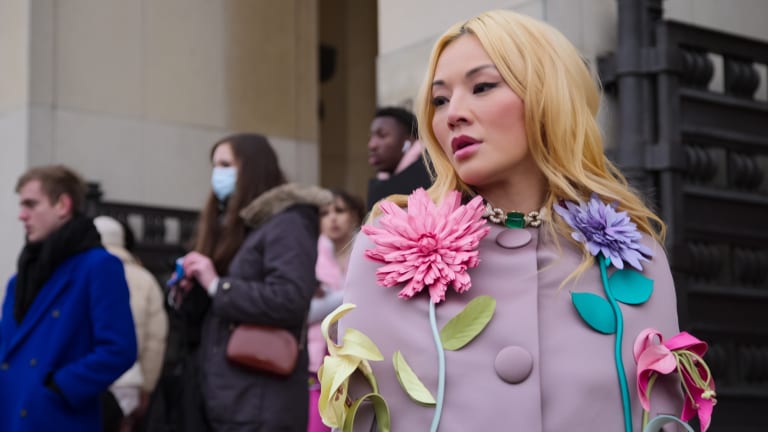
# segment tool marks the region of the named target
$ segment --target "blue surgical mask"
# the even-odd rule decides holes
[[[212,172],[211,181],[212,189],[217,198],[221,201],[225,200],[234,192],[237,179],[237,169],[234,167],[214,167]]]

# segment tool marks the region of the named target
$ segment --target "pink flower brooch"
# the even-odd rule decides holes
[[[385,287],[402,286],[398,296],[403,299],[413,299],[426,288],[429,294],[429,320],[438,355],[438,386],[436,399],[417,376],[399,350],[393,354],[392,364],[402,388],[411,399],[419,404],[436,407],[430,431],[437,431],[443,406],[445,381],[445,350],[458,350],[468,344],[487,326],[495,310],[495,300],[488,296],[476,296],[438,331],[436,320],[435,306],[444,301],[449,287],[458,293],[466,293],[471,287],[471,280],[467,270],[478,266],[478,248],[480,241],[490,231],[483,216],[484,204],[479,196],[462,206],[460,192],[450,192],[439,205],[435,205],[424,189],[418,189],[409,196],[407,211],[387,200],[379,204],[383,214],[375,224],[364,226],[361,231],[372,240],[376,247],[365,251],[365,257],[383,264],[376,272],[377,283]],[[343,338],[344,346],[329,343],[330,356],[326,356],[320,374],[322,383],[320,409],[326,424],[348,430],[352,429],[357,408],[364,399],[373,403],[378,430],[388,431],[390,427],[389,410],[380,393],[368,361],[382,358],[372,341],[358,331],[348,328]],[[371,385],[372,391],[356,401],[346,400],[348,378],[355,370],[359,370]],[[327,317],[323,325],[328,326],[355,306],[342,305]]]
[[[713,408],[716,403],[715,385],[709,368],[702,358],[707,350],[707,344],[686,332],[682,332],[664,342],[661,333],[654,329],[643,330],[634,342],[634,357],[637,364],[637,385],[641,403],[645,411],[643,422],[645,426],[650,408],[650,398],[653,385],[659,376],[677,373],[685,396],[685,400],[680,418],[686,422],[697,413],[702,431],[706,431],[710,425]]]
[[[365,257],[384,264],[376,273],[378,283],[383,286],[390,287],[406,283],[398,295],[402,298],[411,298],[427,286],[432,303],[439,303],[445,299],[445,294],[449,285],[458,293],[463,293],[472,286],[466,270],[479,264],[477,248],[480,240],[490,231],[482,217],[484,209],[481,197],[477,196],[466,205],[460,205],[461,195],[455,191],[449,194],[439,206],[434,205],[424,189],[419,188],[409,196],[407,212],[392,202],[385,201],[380,204],[383,215],[379,221],[381,226],[367,225],[361,229],[376,244],[376,248],[365,251]]]

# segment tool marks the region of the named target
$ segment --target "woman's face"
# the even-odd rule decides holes
[[[232,147],[229,143],[222,143],[216,147],[213,153],[212,161],[213,167],[236,167],[235,159]]]
[[[507,187],[516,171],[538,170],[529,152],[524,121],[524,103],[504,80],[476,37],[472,35],[463,35],[445,47],[437,62],[432,87],[432,101],[434,108],[432,127],[439,144],[461,179],[480,193],[498,187]]]
[[[338,197],[334,199],[333,203],[323,207],[320,212],[320,225],[321,233],[328,237],[331,241],[347,241],[351,239],[356,229],[358,228],[355,216],[351,210],[342,199]]]

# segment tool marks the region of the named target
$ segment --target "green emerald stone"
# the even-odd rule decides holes
[[[505,221],[505,225],[509,228],[524,228],[525,224],[524,214],[517,212],[508,212]]]

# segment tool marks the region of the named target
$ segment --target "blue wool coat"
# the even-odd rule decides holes
[[[38,431],[83,432],[102,430],[99,395],[116,379],[135,362],[137,355],[136,339],[129,301],[129,294],[122,265],[119,260],[100,248],[94,248],[71,257],[60,264],[42,288],[19,325],[13,317],[16,282],[15,275],[8,283],[0,324],[0,430],[7,432]],[[50,373],[61,391],[60,395],[46,387],[44,383]]]

